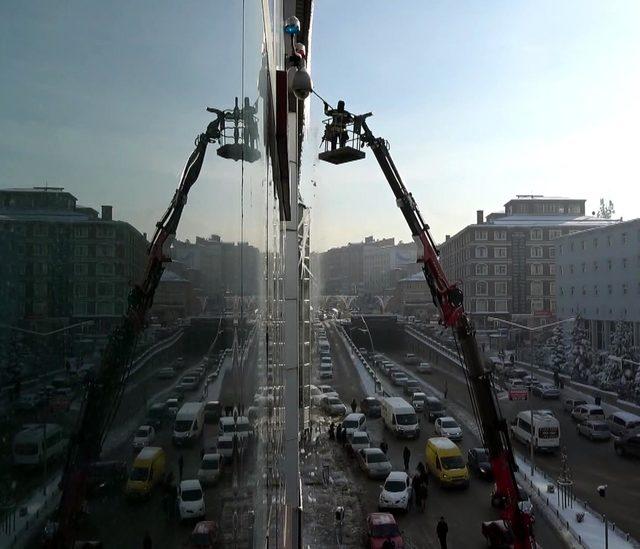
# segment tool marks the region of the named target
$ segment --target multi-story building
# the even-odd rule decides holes
[[[640,218],[561,237],[555,243],[557,260],[556,281],[557,312],[560,319],[580,315],[587,323],[594,347],[601,350],[608,348],[616,322],[627,322],[632,327],[635,345],[640,345]]]
[[[144,270],[147,244],[146,237],[127,222],[113,220],[112,206],[102,206],[101,217],[95,209],[77,205],[77,198],[62,188],[38,187],[5,189],[0,190],[0,254],[4,259],[0,267],[3,283],[0,289],[0,317],[8,324],[21,323],[39,327],[67,325],[71,318],[75,321],[94,320],[96,331],[103,332],[108,331],[126,310],[128,294],[133,283],[139,280]]]
[[[434,305],[430,291],[427,285],[424,273],[420,271],[410,276],[400,279],[397,284],[394,299],[394,305],[400,313],[405,316],[414,316],[421,319],[430,319],[438,316],[438,311]]]
[[[373,236],[367,236],[363,242],[357,243],[350,243],[345,246],[330,249],[320,255],[320,263],[321,275],[324,285],[323,293],[331,295],[353,295],[367,293],[381,293],[395,286],[398,280],[419,270],[419,266],[416,262],[416,248],[414,243],[396,243],[394,238],[375,240]]]
[[[561,236],[618,222],[585,215],[585,199],[554,198],[532,195],[519,195],[506,203],[504,213],[492,213],[485,218],[480,209],[475,224],[469,225],[452,237],[447,236],[441,247],[441,262],[449,278],[461,283],[465,298],[464,304],[479,328],[487,327],[486,316],[510,318],[522,323],[539,324],[556,315],[556,253],[555,240]]]

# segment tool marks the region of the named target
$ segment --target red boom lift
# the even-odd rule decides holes
[[[404,185],[389,152],[388,144],[384,139],[374,136],[366,122],[371,113],[355,116],[344,109],[344,102],[340,101],[336,109],[331,109],[325,102],[325,114],[332,117],[325,121],[326,127],[323,141],[325,150],[319,154],[319,158],[334,164],[340,164],[364,158],[363,146],[368,146],[372,151],[395,197],[396,201],[410,229],[419,251],[418,261],[422,262],[424,274],[435,305],[441,312],[441,324],[454,330],[466,365],[466,376],[475,413],[479,420],[483,442],[489,453],[497,490],[506,500],[502,513],[502,518],[513,533],[515,549],[531,549],[537,546],[534,539],[532,515],[520,510],[518,489],[515,477],[517,469],[510,442],[507,423],[502,416],[493,390],[490,372],[484,369],[471,321],[463,309],[463,295],[461,289],[449,282],[439,262],[439,252],[413,198]]]

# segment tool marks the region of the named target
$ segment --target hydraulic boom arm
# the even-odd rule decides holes
[[[144,327],[145,317],[152,306],[155,292],[164,271],[164,263],[171,261],[164,249],[167,240],[176,233],[189,191],[198,178],[208,144],[218,140],[224,113],[215,109],[207,109],[218,117],[209,124],[205,132],[196,137],[195,147],[186,164],[178,187],[167,210],[158,223],[149,248],[145,275],[141,283],[133,288],[129,296],[127,311],[122,320],[122,324],[112,333],[104,350],[99,368],[94,378],[88,384],[75,433],[71,439],[62,478],[62,493],[57,515],[57,526],[50,545],[56,548],[72,547],[75,541],[76,523],[84,501],[88,467],[92,461],[98,460],[106,434],[117,408],[128,373],[129,366],[137,339]]]
[[[490,375],[483,367],[473,327],[463,308],[463,293],[457,286],[449,282],[439,262],[439,252],[411,194],[405,187],[398,171],[389,153],[386,141],[373,135],[366,122],[367,114],[354,117],[354,130],[363,144],[368,145],[374,154],[419,248],[419,261],[423,263],[423,271],[435,305],[440,309],[443,325],[454,329],[462,351],[472,394],[480,421],[483,441],[489,452],[497,490],[507,501],[502,517],[512,528],[515,538],[515,549],[530,549],[536,546],[533,536],[531,516],[521,511],[518,505],[519,495],[514,473],[517,469],[509,439],[507,425],[501,414],[493,392]]]

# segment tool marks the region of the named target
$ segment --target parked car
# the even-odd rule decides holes
[[[640,431],[620,437],[614,440],[614,448],[617,454],[621,456],[629,456],[640,457]]]
[[[132,445],[134,450],[139,450],[147,446],[151,445],[155,438],[155,430],[152,426],[148,425],[141,425],[135,433]]]
[[[371,442],[368,433],[365,431],[361,431],[357,430],[347,436],[347,444],[346,442],[347,449],[350,453],[354,453],[360,450],[370,447]]]
[[[540,383],[542,384],[532,386],[532,394],[541,398],[546,399],[558,399],[560,396],[560,390],[552,384],[548,383]]]
[[[381,417],[381,403],[377,398],[373,397],[365,397],[360,403],[360,408],[365,415],[370,418],[377,418]]]
[[[345,415],[347,412],[347,408],[337,396],[329,396],[324,396],[321,402],[321,409],[326,413],[330,415],[341,416]]]
[[[213,484],[219,479],[222,469],[222,456],[217,453],[205,453],[202,458],[200,466],[197,475],[199,481],[204,485]]]
[[[422,392],[418,391],[412,393],[411,404],[414,408],[417,413],[421,413],[425,410],[425,406],[427,395]]]
[[[346,430],[346,434],[349,435],[355,431],[366,431],[366,418],[365,414],[361,413],[350,413],[343,419],[342,425]]]
[[[563,408],[565,412],[571,413],[576,406],[587,404],[586,400],[582,399],[579,399],[569,398],[564,401]]]
[[[425,373],[429,374],[433,372],[433,369],[430,363],[422,362],[418,364],[417,368],[417,372],[421,373]]]
[[[157,379],[170,379],[175,377],[176,376],[176,372],[175,368],[171,367],[167,367],[159,369],[156,375]]]
[[[418,357],[415,354],[411,353],[406,353],[404,359],[404,363],[408,365],[413,365],[418,363],[419,361]]]
[[[609,440],[611,437],[611,433],[608,425],[605,421],[595,420],[587,420],[578,424],[577,429],[578,434],[586,437],[592,440]]]
[[[387,477],[380,493],[378,505],[379,510],[388,509],[398,509],[407,511],[411,503],[412,493],[411,480],[408,474],[403,471],[392,471]]]
[[[382,549],[387,540],[391,542],[394,549],[404,549],[405,545],[402,536],[395,519],[391,513],[378,513],[369,513],[366,519],[365,534],[365,544],[366,549]]]
[[[176,388],[179,391],[188,391],[196,389],[198,386],[200,381],[197,375],[193,374],[188,374],[183,377],[180,382]]]
[[[200,521],[195,526],[189,538],[189,549],[214,549],[218,547],[219,531],[217,524],[213,521]]]
[[[605,417],[603,409],[599,406],[592,404],[583,404],[574,408],[571,413],[573,419],[579,422],[585,421],[591,419],[604,421]]]
[[[356,459],[359,466],[370,478],[381,478],[386,479],[392,469],[392,466],[386,454],[381,449],[368,447],[360,450],[356,454]]]
[[[479,447],[480,448],[472,448],[468,450],[467,459],[468,457],[467,465],[470,470],[480,477],[488,480],[493,478],[492,467],[489,459],[489,455],[487,449]]]
[[[442,417],[446,415],[446,411],[441,401],[437,397],[433,396],[427,396],[425,403],[425,412],[427,416],[429,422],[435,422],[436,419]]]
[[[205,506],[203,490],[199,480],[194,479],[190,480],[184,480],[179,483],[177,498],[179,517],[182,521],[189,519],[197,518],[205,516]]]
[[[454,418],[449,416],[445,416],[435,420],[435,431],[436,435],[448,438],[455,441],[461,440],[463,436],[462,430]]]
[[[180,402],[177,398],[171,397],[173,398],[168,398],[166,402],[166,406],[167,414],[171,417],[172,417],[176,415],[180,407]]]

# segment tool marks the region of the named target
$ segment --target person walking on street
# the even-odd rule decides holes
[[[148,531],[146,531],[143,540],[143,549],[152,549],[152,541],[150,535]]]
[[[448,389],[448,383],[446,379],[445,380],[444,390],[443,393],[445,401],[447,399]]]
[[[424,513],[426,507],[426,503],[428,496],[428,486],[421,477],[418,488],[420,495],[420,505],[419,507],[421,512]]]
[[[355,398],[352,399],[351,405],[352,413],[356,413],[357,409],[357,402]]]
[[[184,459],[182,452],[179,456],[178,460],[179,470],[179,478],[181,482],[183,479]]]
[[[404,468],[405,472],[408,472],[409,470],[410,459],[411,453],[410,449],[406,446],[405,445],[403,452]]]
[[[421,478],[419,474],[415,474],[412,479],[412,490],[415,504],[417,509],[422,509],[422,492],[420,488],[421,482]]]
[[[437,534],[440,544],[441,549],[447,549],[447,542],[448,526],[443,516],[441,516],[436,529]]]
[[[329,440],[334,440],[335,438],[335,425],[332,421],[331,423],[328,431]]]

